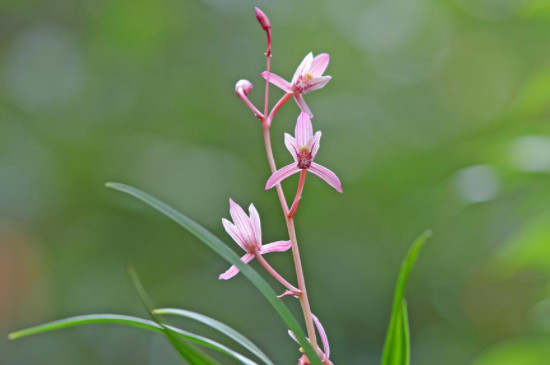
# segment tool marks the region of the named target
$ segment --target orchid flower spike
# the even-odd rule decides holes
[[[334,365],[329,358],[330,356],[330,348],[325,330],[318,318],[312,314],[312,318],[321,339],[323,350],[319,348],[316,349],[317,353],[321,360],[324,365]],[[298,361],[298,365],[310,365],[310,361],[305,354],[300,357]],[[299,344],[299,343],[294,333],[289,329],[288,333],[293,340]]]
[[[330,59],[329,54],[325,53],[320,54],[315,57],[309,52],[298,67],[290,83],[281,77],[273,73],[266,71],[261,74],[264,78],[287,93],[293,94],[296,101],[301,110],[312,118],[314,117],[309,107],[304,100],[303,95],[315,90],[323,88],[330,80],[332,76],[322,76],[327,67]]]
[[[294,158],[295,162],[284,167],[276,171],[268,180],[264,189],[270,189],[285,179],[302,170],[306,170],[316,175],[325,181],[339,192],[343,192],[340,181],[336,175],[330,170],[312,161],[317,154],[320,144],[321,132],[319,131],[313,135],[311,119],[306,113],[302,112],[298,117],[295,129],[295,138],[285,132],[285,145]]]
[[[262,240],[260,218],[258,212],[252,203],[249,207],[249,217],[240,206],[230,199],[230,213],[233,223],[223,217],[222,221],[223,225],[227,232],[232,238],[247,254],[241,257],[241,261],[246,264],[250,262],[256,255],[261,255],[272,252],[283,252],[288,250],[291,246],[291,241],[278,241],[268,244],[262,246],[261,241]],[[238,274],[239,270],[234,264],[225,272],[219,276],[219,280],[227,280]]]

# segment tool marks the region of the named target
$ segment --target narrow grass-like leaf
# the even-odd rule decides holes
[[[160,315],[174,315],[194,320],[204,324],[224,334],[238,343],[255,355],[267,365],[273,365],[273,363],[264,352],[259,349],[253,342],[237,331],[225,324],[207,316],[191,311],[180,309],[164,308],[162,309],[155,309],[153,312]]]
[[[237,266],[241,272],[266,298],[276,311],[288,328],[293,331],[310,360],[312,365],[323,365],[317,354],[307,340],[302,329],[288,308],[277,296],[277,295],[268,283],[253,269],[249,265],[243,264],[238,255],[213,234],[209,231],[188,217],[171,207],[157,199],[133,187],[124,184],[116,183],[106,183],[107,187],[124,192],[141,200],[165,215],[197,237],[219,255],[230,263]]]
[[[431,235],[431,231],[428,230],[421,235],[412,245],[402,263],[397,283],[394,294],[392,311],[383,352],[381,365],[403,365],[410,363],[410,340],[409,335],[408,316],[404,296],[408,279],[420,252],[425,242]]]
[[[402,329],[403,337],[403,343],[404,365],[410,365],[411,348],[410,341],[410,332],[408,316],[408,311],[407,307],[406,300],[403,300],[402,309],[401,319],[403,330]]]
[[[161,327],[163,333],[182,358],[191,364],[196,365],[217,365],[218,363],[201,351],[188,344],[182,340],[166,325],[162,321],[153,311],[154,307],[143,286],[133,266],[129,265],[127,269],[139,297],[146,310],[157,325]]]
[[[100,323],[115,324],[121,324],[152,331],[160,333],[164,333],[164,328],[153,321],[130,316],[113,314],[96,314],[92,315],[85,315],[72,317],[55,321],[14,332],[8,335],[9,339],[14,340],[32,335],[39,334],[86,324],[96,324]],[[166,326],[170,331],[182,339],[204,346],[225,354],[238,360],[243,364],[252,365],[258,365],[255,362],[217,342],[199,335],[170,326]]]

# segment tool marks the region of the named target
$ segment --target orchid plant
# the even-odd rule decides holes
[[[267,37],[266,48],[266,70],[261,75],[265,80],[264,103],[261,111],[247,96],[252,90],[252,83],[247,80],[239,80],[235,87],[236,94],[260,121],[271,176],[265,183],[266,191],[275,187],[285,219],[288,238],[266,244],[262,244],[262,232],[259,212],[251,203],[247,214],[239,204],[229,199],[230,220],[223,218],[221,223],[229,236],[245,253],[240,259],[234,251],[199,224],[162,202],[133,187],[109,182],[107,186],[138,198],[164,214],[189,231],[233,265],[219,276],[219,280],[228,280],[241,273],[254,284],[270,303],[289,329],[289,335],[299,346],[298,365],[333,365],[327,333],[317,316],[313,314],[308,295],[294,220],[297,213],[305,185],[307,171],[318,176],[338,192],[343,193],[341,181],[334,172],[314,161],[320,147],[321,131],[313,133],[313,114],[302,95],[324,88],[332,77],[323,75],[329,64],[330,57],[325,52],[314,57],[310,51],[297,68],[290,82],[270,71],[272,39],[271,22],[264,12],[255,7],[256,17]],[[193,319],[215,329],[236,341],[264,364],[270,365],[274,362],[251,341],[235,330],[218,321],[200,314],[180,309],[154,309],[135,273],[131,268],[130,273],[138,292],[152,320],[120,315],[106,314],[77,316],[53,322],[12,333],[9,338],[14,339],[33,334],[89,323],[119,323],[163,333],[185,361],[191,364],[219,364],[216,360],[192,344],[197,344],[224,354],[243,364],[257,364],[257,360],[252,359],[214,340],[168,325],[163,316],[172,315]],[[409,274],[428,233],[424,233],[413,245],[403,264],[395,293],[391,317],[382,359],[382,365],[409,364],[410,352],[407,313],[404,297],[404,291]],[[293,97],[300,109],[293,136],[285,132],[283,140],[293,159],[291,163],[277,170],[271,142],[271,126],[278,112]],[[294,280],[286,280],[264,257],[268,253],[290,251],[296,274]],[[302,310],[305,332],[284,303],[282,298],[287,296],[298,299]],[[283,181],[299,173],[298,188],[289,207],[282,185]],[[282,287],[276,291],[253,269],[248,265],[254,258]],[[280,88],[284,93],[270,110],[269,105],[270,83]]]

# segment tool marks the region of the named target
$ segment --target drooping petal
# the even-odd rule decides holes
[[[281,77],[273,73],[266,71],[265,71],[261,73],[262,78],[263,77],[267,80],[269,74],[269,82],[278,87],[284,91],[288,93],[292,93],[292,87],[291,83],[290,83]]]
[[[295,139],[290,134],[286,133],[285,134],[284,139],[286,147],[293,157],[296,162],[297,160],[297,151],[299,150],[299,146],[297,144]]]
[[[253,204],[250,204],[249,209],[250,217],[255,235],[257,248],[261,246],[262,239],[261,226],[261,224],[259,214]]]
[[[301,170],[297,167],[296,163],[292,163],[278,170],[274,173],[272,175],[268,180],[265,187],[266,190],[270,189],[274,186],[276,185],[284,179],[300,171]]]
[[[287,290],[281,294],[276,297],[281,298],[288,296],[289,295],[291,295],[297,297],[297,294],[295,292],[288,290]]]
[[[340,181],[336,175],[329,169],[314,162],[312,162],[308,170],[316,175],[325,181],[331,186],[341,193],[343,192]]]
[[[313,118],[313,114],[312,114],[311,110],[305,101],[302,95],[303,94],[294,94],[294,98],[302,112],[306,113],[310,118]]]
[[[238,274],[240,270],[234,265],[232,265],[227,271],[220,275],[219,276],[219,280],[227,280],[233,277]],[[254,254],[248,253],[241,257],[241,261],[246,264],[247,264],[255,257]]]
[[[296,70],[291,82],[293,84],[295,84],[299,77],[303,72],[308,72],[311,66],[311,64],[313,60],[313,55],[310,51],[305,57],[300,64]]]
[[[309,71],[314,77],[318,77],[322,75],[326,69],[328,65],[330,60],[330,56],[326,53],[322,53],[322,54],[317,55],[312,61]]]
[[[321,136],[322,135],[321,131],[317,131],[314,136],[311,140],[311,144],[310,148],[311,150],[312,158],[315,158],[316,155],[320,146],[320,142]]]
[[[231,199],[230,200],[230,214],[236,227],[239,230],[240,234],[244,241],[243,243],[247,246],[250,242],[250,240],[254,239],[254,236],[252,226],[250,219],[246,214],[242,208]],[[248,251],[248,247],[246,250]]]
[[[288,333],[291,338],[298,344],[300,344],[298,340],[293,331],[289,330],[288,329]]]
[[[297,338],[293,332],[294,331],[288,330],[288,333],[291,338],[299,345],[301,345],[300,344]],[[321,349],[317,346],[317,352],[320,358],[325,358],[324,354]],[[306,338],[309,342],[309,337],[307,337]]]
[[[318,318],[313,314],[312,313],[312,318],[319,334],[323,346],[323,350],[325,357],[324,361],[325,360],[329,359],[330,355],[330,349],[328,341],[328,338],[324,329],[324,328]]]
[[[264,254],[272,252],[284,252],[291,248],[291,241],[287,240],[288,241],[277,241],[269,244],[263,245],[260,249],[260,254]]]
[[[248,250],[245,245],[245,242],[241,234],[233,223],[224,218],[223,217],[222,222],[222,223],[226,231],[231,237],[242,249],[246,251]]]
[[[306,89],[303,93],[306,94],[313,91],[323,88],[331,79],[333,77],[329,76],[322,76],[320,77],[314,78],[309,84],[308,82],[308,86]]]
[[[309,146],[309,143],[312,138],[313,134],[312,124],[310,117],[306,113],[302,112],[297,118],[297,122],[295,128],[295,132],[296,142],[299,148],[303,146]]]

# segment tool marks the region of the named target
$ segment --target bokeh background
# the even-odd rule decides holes
[[[401,260],[413,239],[428,227],[435,231],[413,273],[408,293],[414,365],[547,365],[550,352],[550,5],[547,0],[396,0],[303,1],[191,0],[114,0],[80,1],[2,0],[0,7],[0,364],[179,364],[178,359],[162,337],[135,329],[103,325],[82,327],[8,343],[7,332],[70,315],[106,312],[146,316],[125,272],[126,263],[134,263],[155,304],[196,310],[226,322],[253,338],[279,364],[294,364],[300,354],[271,308],[242,276],[223,283],[216,278],[228,265],[186,232],[145,205],[104,187],[106,181],[128,182],[169,202],[236,247],[222,229],[220,217],[228,217],[228,196],[245,206],[253,201],[261,213],[265,240],[284,239],[286,232],[275,192],[262,190],[269,175],[258,122],[234,94],[235,81],[249,78],[257,88],[249,95],[257,104],[262,99],[264,36],[254,17],[253,6],[260,5],[271,18],[274,34],[273,71],[289,78],[307,52],[330,52],[332,59],[327,73],[334,77],[327,87],[306,97],[315,114],[315,128],[323,131],[323,145],[317,160],[335,171],[343,181],[345,193],[340,196],[319,179],[310,177],[296,221],[313,309],[329,332],[335,364],[378,364],[388,321],[393,288]],[[274,146],[279,166],[292,160],[283,145],[283,132],[292,131],[299,110],[292,101],[282,110],[273,126]],[[290,254],[270,254],[269,261],[293,279]],[[212,334],[192,324],[174,321],[185,328]],[[284,183],[288,196],[296,186],[296,178]],[[290,297],[285,299],[299,315],[298,307]],[[272,89],[272,103],[281,93]]]

